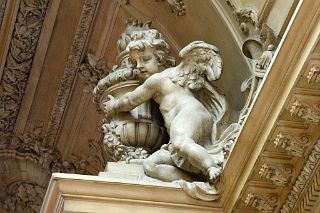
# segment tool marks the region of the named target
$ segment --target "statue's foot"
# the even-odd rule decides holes
[[[217,167],[213,167],[215,166],[211,167],[207,170],[208,177],[210,182],[215,182],[218,178],[221,173],[221,168]]]

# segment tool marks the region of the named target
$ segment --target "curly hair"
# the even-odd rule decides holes
[[[170,52],[170,48],[169,44],[165,41],[163,37],[157,30],[153,29],[149,29],[147,30],[137,31],[133,33],[131,37],[132,41],[130,42],[126,48],[126,51],[130,52],[135,51],[143,51],[147,48],[154,48],[155,50],[155,55],[159,63],[165,67],[166,68],[171,67],[175,65],[175,60],[173,57],[169,56]]]

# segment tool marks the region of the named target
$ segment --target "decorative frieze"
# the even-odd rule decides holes
[[[305,188],[309,182],[313,177],[312,174],[313,174],[315,170],[319,169],[320,155],[320,141],[319,139],[316,145],[315,145],[313,150],[308,158],[308,160],[302,170],[302,171],[298,177],[297,177],[296,181],[281,210],[281,213],[288,213],[293,212],[293,210],[298,200],[302,195],[302,193]]]
[[[53,107],[47,129],[46,134],[44,139],[45,141],[44,143],[52,147],[55,145],[55,141],[58,131],[69,96],[71,92],[72,85],[75,77],[77,73],[82,59],[81,57],[85,47],[87,38],[89,34],[90,28],[92,24],[94,19],[94,15],[98,4],[98,0],[85,0],[84,3],[79,22],[69,56],[62,80],[59,87],[54,106]]]
[[[9,212],[15,213],[13,212],[35,213],[40,212],[40,210],[42,203],[44,195],[45,195],[46,189],[41,186],[34,183],[22,182],[14,182],[7,187],[5,191],[4,200],[2,203],[3,207]]]
[[[38,41],[45,16],[49,0],[21,0],[13,33],[10,43],[9,51],[7,57],[3,72],[3,75],[0,86],[0,137],[3,138],[9,135],[13,130],[16,119],[18,115],[22,100],[26,87],[30,72],[34,55],[36,50]],[[5,138],[8,140],[9,136]]]
[[[312,83],[311,82],[315,83],[319,83],[320,81],[320,70],[318,66],[314,65],[313,65],[308,73],[307,77],[308,83]]]
[[[302,143],[296,140],[292,137],[288,136],[288,134],[286,134],[286,137],[283,133],[279,132],[274,141],[275,147],[277,148],[281,148],[286,150],[291,154],[298,157],[303,157],[308,143],[309,142],[309,138],[306,136],[302,136],[301,139],[305,143]]]
[[[250,192],[247,196],[245,200],[245,202],[246,206],[250,206],[255,208],[259,210],[260,212],[269,213],[273,213],[276,207],[277,198],[273,195],[267,195],[268,199],[266,199],[260,195],[255,194]]]
[[[292,168],[288,166],[272,166],[267,164],[263,164],[260,169],[259,174],[261,178],[265,178],[271,180],[275,185],[282,186],[288,186],[291,181],[293,176],[292,175]]]
[[[295,116],[303,118],[307,123],[319,124],[320,122],[320,111],[319,106],[315,106],[298,100],[295,100],[290,110],[291,116]]]

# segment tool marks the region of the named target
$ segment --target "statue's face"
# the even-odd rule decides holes
[[[159,63],[155,54],[155,50],[152,48],[147,47],[144,51],[138,51],[136,50],[131,52],[130,55],[131,59],[136,62],[136,66],[140,71],[140,76],[142,79],[146,79],[151,76],[151,75],[156,73],[159,72]]]

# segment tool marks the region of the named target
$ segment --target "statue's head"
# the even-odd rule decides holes
[[[199,75],[202,76],[204,75],[210,81],[216,80],[220,78],[222,69],[222,60],[219,54],[219,49],[213,45],[206,43],[202,41],[194,41],[182,49],[179,53],[179,57],[182,58],[182,62],[186,62],[186,64],[195,66]]]
[[[141,73],[143,78],[146,78],[155,73],[161,71],[165,68],[173,66],[175,62],[173,57],[169,56],[170,51],[170,47],[161,34],[157,30],[153,29],[149,29],[147,30],[139,31],[132,33],[131,40],[126,49],[129,52],[130,58],[135,67],[139,69]]]

